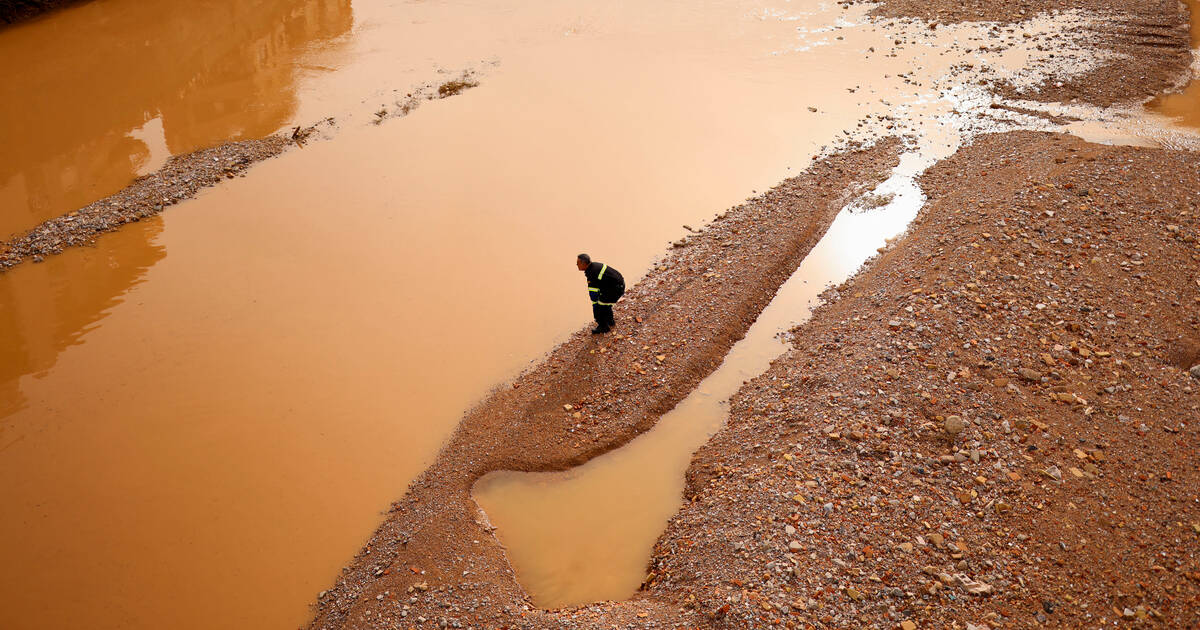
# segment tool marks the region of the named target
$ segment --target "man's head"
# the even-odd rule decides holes
[[[581,272],[587,269],[591,262],[591,259],[589,255],[585,253],[582,253],[577,256],[577,267]]]

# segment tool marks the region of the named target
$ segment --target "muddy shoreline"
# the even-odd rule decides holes
[[[920,182],[930,199],[905,238],[886,249],[795,333],[796,348],[735,395],[730,421],[693,459],[683,506],[657,544],[644,589],[629,601],[545,612],[530,605],[469,489],[490,470],[564,470],[623,444],[650,426],[716,366],[848,197],[846,186],[875,182],[895,159],[895,143],[820,160],[809,171],[726,215],[667,256],[630,292],[618,336],[595,340],[579,332],[541,363],[470,411],[431,468],[418,478],[332,588],[320,594],[310,628],[505,627],[1018,627],[1158,621],[1175,628],[1196,624],[1199,515],[1192,499],[1199,482],[1187,445],[1196,439],[1200,383],[1186,371],[1200,359],[1200,256],[1196,247],[1200,158],[1189,152],[1092,145],[1060,134],[1014,132],[980,138],[930,170]],[[1076,82],[1046,87],[1038,100],[1108,103],[1146,99],[1178,82],[1189,62],[1185,13],[1168,2],[1147,7],[1111,2],[1089,7],[1123,14],[1105,44],[1122,56]],[[1012,21],[1065,3],[886,3],[886,15]],[[1125,306],[1142,300],[1148,310],[1131,315]]]

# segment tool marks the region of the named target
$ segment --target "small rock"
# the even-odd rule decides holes
[[[957,435],[962,432],[965,427],[965,424],[961,417],[956,415],[951,415],[946,417],[943,426],[946,433],[950,435]]]
[[[1189,371],[1190,375],[1195,378],[1200,379],[1200,363],[1191,367]]]
[[[901,622],[900,626],[902,630],[916,630],[917,626],[912,620],[906,620]]]

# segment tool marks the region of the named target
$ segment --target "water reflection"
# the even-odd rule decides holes
[[[1181,92],[1162,95],[1152,101],[1148,107],[1152,110],[1173,118],[1189,127],[1200,128],[1200,77],[1196,73],[1200,68],[1200,60],[1194,59],[1192,80]],[[1191,12],[1191,43],[1194,50],[1194,55],[1200,56],[1200,0],[1185,0]]]
[[[162,228],[161,220],[155,218],[108,236],[105,247],[84,249],[74,248],[41,264],[27,264],[0,275],[0,422],[26,406],[26,401],[20,387],[21,377],[38,377],[54,366],[59,353],[73,345],[133,287],[140,283],[149,268],[166,256],[165,249],[156,242]],[[79,277],[87,277],[86,283],[77,281]],[[0,449],[6,444],[0,437]]]
[[[119,190],[156,161],[154,141],[147,142],[143,132],[149,122],[158,119],[160,138],[170,153],[182,153],[228,140],[265,136],[288,122],[296,107],[296,61],[313,42],[333,39],[349,31],[352,21],[351,0],[266,0],[143,2],[136,0],[97,0],[0,32],[0,133],[6,148],[0,155],[0,238],[29,229],[40,222]]]

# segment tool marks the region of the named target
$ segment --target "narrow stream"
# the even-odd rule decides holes
[[[653,544],[679,506],[686,470],[692,454],[722,425],[728,413],[728,400],[744,382],[763,372],[788,347],[783,333],[807,320],[823,289],[846,280],[880,247],[903,231],[924,201],[913,179],[915,165],[925,162],[910,153],[890,178],[871,194],[841,211],[826,233],[741,340],[731,350],[719,368],[650,430],[625,446],[564,473],[497,472],[486,476],[476,483],[473,495],[493,523],[523,586],[540,607],[555,608],[629,597],[643,580]],[[876,208],[864,208],[864,204],[886,204]]]

